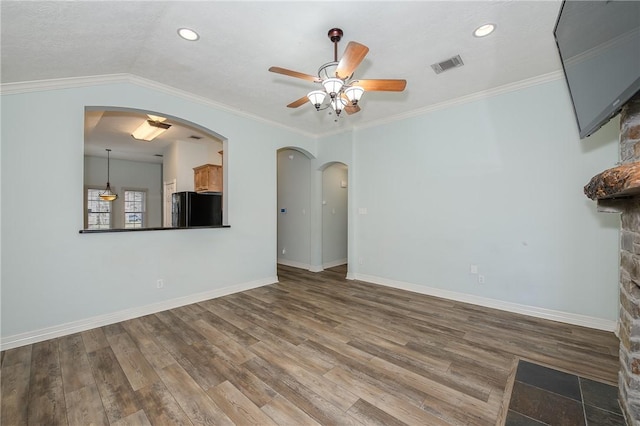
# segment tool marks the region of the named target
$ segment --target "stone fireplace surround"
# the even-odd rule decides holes
[[[640,425],[640,93],[638,93],[622,108],[620,122],[620,165],[594,176],[584,189],[585,193],[588,197],[597,201],[599,212],[621,212],[619,296],[619,311],[618,334],[620,340],[619,398],[623,413],[629,425]]]

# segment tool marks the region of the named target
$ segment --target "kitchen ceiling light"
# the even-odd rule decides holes
[[[113,201],[117,199],[118,195],[111,190],[109,179],[110,181],[110,153],[111,149],[106,149],[108,157],[107,168],[107,182],[105,190],[99,194],[99,198],[104,201]]]
[[[131,135],[134,138],[138,140],[150,141],[164,132],[169,129],[171,125],[163,122],[166,118],[154,116],[149,116],[149,119],[142,123]]]
[[[181,28],[177,30],[179,36],[184,39],[188,41],[196,41],[199,39],[199,35],[195,31],[188,28]]]
[[[476,29],[472,34],[476,37],[483,37],[487,36],[492,33],[495,29],[497,25],[490,23],[481,26]]]

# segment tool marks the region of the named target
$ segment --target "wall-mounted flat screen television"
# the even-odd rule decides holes
[[[560,10],[554,31],[555,38],[578,125],[580,137],[584,138],[592,134],[617,114],[625,103],[636,93],[640,91],[640,1],[616,0],[564,0]]]

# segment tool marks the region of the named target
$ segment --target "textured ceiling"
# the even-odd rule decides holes
[[[47,1],[43,2],[2,0],[1,6],[1,82],[8,83],[74,77],[128,73],[207,98],[217,103],[308,134],[321,135],[369,124],[417,111],[439,103],[556,71],[561,69],[552,34],[561,1],[412,1],[408,2],[362,1],[323,2],[235,1],[166,1]],[[316,88],[314,83],[268,72],[271,65],[315,75],[319,66],[333,59],[333,46],[326,34],[333,26],[344,30],[338,56],[350,40],[369,46],[370,51],[353,76],[366,79],[387,78],[407,79],[407,89],[401,93],[368,92],[361,100],[361,113],[343,117],[336,124],[326,112],[316,112],[309,103],[293,110],[285,106]],[[465,66],[436,75],[429,65],[449,58],[461,54]],[[487,22],[498,24],[495,33],[485,38],[476,38],[471,35],[475,28]],[[198,42],[187,42],[178,37],[176,31],[180,27],[194,28],[201,36]]]

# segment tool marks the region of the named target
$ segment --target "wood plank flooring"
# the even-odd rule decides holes
[[[318,273],[280,266],[279,283],[3,352],[1,374],[1,425],[126,425],[204,425],[208,424],[269,425],[494,425],[503,423],[518,359],[525,359],[615,386],[618,367],[618,339],[610,333],[557,323],[355,281],[346,281],[344,266]]]

